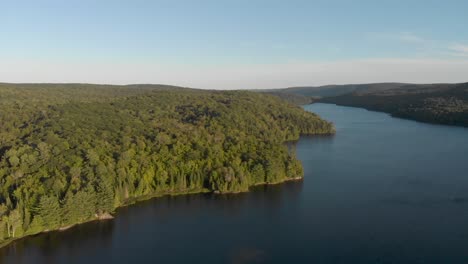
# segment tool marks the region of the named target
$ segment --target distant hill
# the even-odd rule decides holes
[[[308,98],[312,101],[317,101],[325,103],[330,103],[347,106],[360,107],[371,110],[385,112],[398,117],[411,119],[425,122],[451,125],[468,126],[468,83],[454,84],[416,84],[394,83],[376,83],[370,84],[332,85],[314,87],[296,87],[268,90],[264,92],[273,94],[294,103],[289,97],[294,96],[303,98],[304,103],[308,101],[302,97]]]
[[[328,97],[341,95],[355,92],[374,91],[378,91],[398,88],[409,84],[401,83],[374,83],[372,84],[357,84],[337,85],[315,86],[293,87],[288,88],[278,89],[263,90],[263,92],[273,93],[278,93],[293,94],[301,96],[316,97]]]
[[[419,85],[406,85],[396,88],[390,89],[376,90],[358,91],[333,97],[323,98],[319,100],[321,102],[347,106],[361,107],[366,109],[385,112],[389,113],[393,116],[416,120],[424,122],[464,126],[468,127],[468,83],[460,84],[441,84]]]
[[[320,97],[307,96],[298,94],[284,92],[278,91],[279,92],[273,91],[269,91],[265,93],[278,97],[286,101],[296,105],[301,105],[310,104],[314,102],[320,98]]]

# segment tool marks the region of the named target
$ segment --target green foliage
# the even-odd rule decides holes
[[[42,220],[46,225],[52,229],[59,227],[61,223],[61,208],[58,200],[57,197],[53,196],[49,196],[44,195],[40,199],[38,207],[38,214],[42,219]]]
[[[19,209],[15,209],[10,212],[7,222],[7,226],[10,231],[10,236],[14,238],[14,237],[18,237],[22,235],[23,234],[22,223],[22,217],[20,212]]]
[[[301,134],[324,134],[333,133],[333,126],[315,115],[304,111],[273,96],[241,91],[206,91],[162,86],[30,85],[0,84],[0,198],[0,241],[25,234],[32,234],[94,219],[101,214],[113,212],[117,207],[140,198],[164,194],[195,192],[205,190],[222,193],[244,191],[254,184],[274,183],[302,176],[302,166],[284,143],[291,140],[297,140]]]
[[[6,217],[2,217],[1,219],[0,217],[0,241],[1,241],[9,237],[7,231],[7,222]]]

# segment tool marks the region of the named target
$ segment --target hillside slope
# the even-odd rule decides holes
[[[371,91],[378,91],[399,88],[408,84],[400,83],[373,83],[371,84],[358,84],[336,85],[314,86],[294,87],[279,89],[274,89],[264,90],[264,92],[273,93],[292,94],[300,96],[313,97],[329,97],[352,93],[354,92]]]
[[[331,85],[316,87],[295,87],[283,89],[273,89],[261,91],[274,95],[292,103],[299,104],[306,104],[315,102],[330,103],[347,106],[360,107],[372,110],[385,112],[395,116],[424,122],[462,126],[468,126],[468,114],[467,83],[457,84],[416,84],[394,83],[375,83],[369,84]]]
[[[418,85],[405,85],[394,89],[359,91],[334,97],[323,98],[319,100],[320,102],[337,104],[347,106],[360,107],[372,110],[385,112],[397,117],[406,118],[424,122],[452,125],[464,126],[468,126],[468,83],[460,84],[440,84]]]

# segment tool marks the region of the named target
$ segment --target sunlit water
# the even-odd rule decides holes
[[[322,104],[315,104],[304,107],[335,123],[338,133],[332,137],[303,137],[297,144],[297,155],[302,160],[305,171],[305,181],[258,188],[249,193],[236,195],[194,195],[158,198],[118,210],[115,220],[89,223],[61,232],[54,232],[20,240],[0,251],[0,263],[85,263],[90,264],[101,263],[468,263],[468,129],[455,127],[432,125],[394,118],[382,113],[372,112],[361,109]]]

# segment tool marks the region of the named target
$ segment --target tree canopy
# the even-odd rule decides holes
[[[316,115],[273,96],[244,91],[211,91],[152,85],[113,86],[73,84],[0,84],[0,242],[23,236],[95,219],[100,214],[111,213],[118,207],[139,199],[158,195],[207,191],[223,193],[245,191],[254,184],[274,183],[302,176],[302,167],[292,151],[288,150],[284,142],[298,139],[301,134],[327,134],[335,132],[332,124],[321,119]]]

